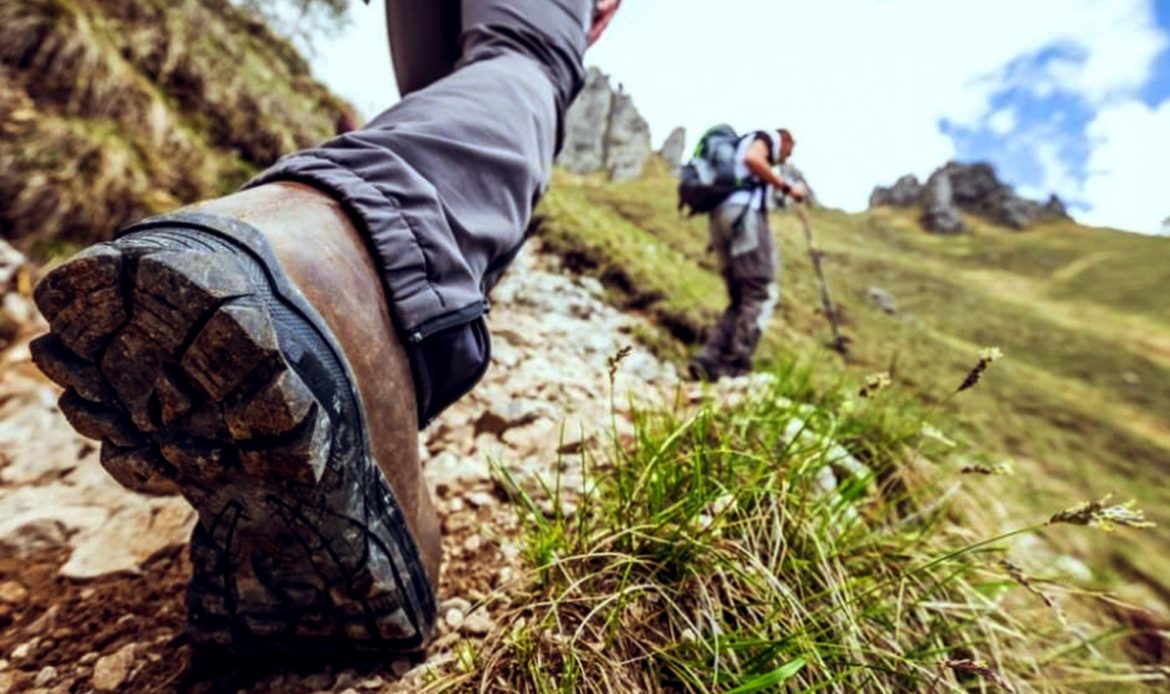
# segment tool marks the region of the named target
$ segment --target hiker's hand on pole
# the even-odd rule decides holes
[[[796,203],[804,203],[807,199],[809,195],[809,190],[806,184],[798,180],[794,185],[789,186],[788,194]]]

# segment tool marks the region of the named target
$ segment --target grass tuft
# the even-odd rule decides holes
[[[1055,598],[1060,586],[1041,592],[1008,557],[1014,539],[1041,530],[1043,523],[981,539],[964,509],[980,505],[977,488],[954,494],[953,479],[919,472],[921,418],[912,411],[875,416],[881,401],[857,401],[841,392],[836,407],[802,404],[787,396],[808,388],[800,369],[774,372],[767,388],[729,408],[710,403],[694,410],[634,413],[635,437],[630,445],[580,455],[590,492],[544,511],[513,484],[524,524],[526,577],[493,598],[498,628],[466,658],[430,683],[430,690],[589,691],[944,691],[997,688],[1007,691],[1061,691],[1091,683],[1162,681],[1160,673],[1131,666],[1109,648],[1119,632],[1091,618],[1070,625]]]

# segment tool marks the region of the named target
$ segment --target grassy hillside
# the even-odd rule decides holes
[[[252,15],[239,11],[227,0],[3,0],[0,4],[0,235],[43,257],[104,237],[129,220],[232,190],[282,154],[330,136],[345,105],[312,78],[305,60]]]
[[[848,365],[823,347],[829,336],[800,227],[794,214],[776,213],[772,223],[783,256],[782,303],[760,350],[762,364],[801,361],[812,365],[822,391],[873,372],[889,371],[897,387],[934,409],[962,459],[981,464],[1010,462],[1016,474],[998,482],[1000,493],[1019,509],[1037,511],[1112,492],[1119,499],[1136,498],[1164,528],[1170,523],[1170,486],[1162,482],[1170,466],[1170,307],[1165,291],[1170,275],[1170,241],[1059,222],[1020,234],[967,219],[974,232],[960,237],[935,237],[922,232],[911,213],[884,209],[860,214],[817,209],[812,215],[815,234],[853,347]],[[597,273],[611,287],[617,300],[657,318],[665,331],[644,337],[663,353],[681,361],[724,306],[725,295],[706,247],[705,218],[683,219],[674,211],[673,181],[659,168],[641,180],[618,185],[563,175],[544,204],[543,236],[580,268]],[[1129,596],[1166,609],[1170,571],[1170,533],[1163,528],[1142,534],[1113,537],[1107,542],[1080,545],[1056,532],[1048,539],[1091,560],[1095,586],[1122,586]],[[1008,357],[969,398],[947,399],[982,347],[999,346]],[[887,315],[866,297],[870,286],[892,293],[899,312]]]

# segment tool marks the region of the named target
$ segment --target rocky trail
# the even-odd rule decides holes
[[[493,626],[492,615],[480,606],[495,592],[504,592],[520,570],[519,515],[493,466],[503,469],[543,507],[552,509],[547,487],[559,485],[568,504],[583,485],[578,455],[586,445],[600,450],[616,436],[629,435],[629,407],[698,401],[704,394],[681,383],[673,367],[636,348],[623,360],[611,390],[610,359],[633,341],[629,334],[637,319],[606,305],[599,282],[563,272],[557,259],[531,244],[492,295],[493,366],[476,390],[435,422],[419,438],[426,474],[443,518],[445,551],[438,636],[423,661],[365,662],[225,662],[199,657],[183,637],[185,580],[190,568],[184,546],[196,516],[182,499],[139,496],[121,489],[101,468],[95,443],[74,434],[55,405],[58,392],[32,365],[27,342],[45,329],[29,300],[16,290],[29,284],[27,271],[0,273],[0,289],[5,290],[0,335],[8,344],[0,355],[0,693],[27,691],[49,692],[190,690],[201,691],[409,691],[425,679],[429,667],[452,658],[459,641],[484,636]],[[744,387],[744,382],[721,386],[728,394]]]

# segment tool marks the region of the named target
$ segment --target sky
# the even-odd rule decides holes
[[[1080,222],[1157,234],[1170,220],[1170,0],[983,0],[979,3],[932,0],[626,0],[610,29],[585,58],[624,86],[649,124],[656,147],[676,125],[685,126],[690,140],[711,125],[727,121],[739,129],[790,127],[798,142],[793,158],[825,204],[853,211],[864,209],[873,187],[912,172],[922,180],[948,160],[989,161],[1020,193],[1040,199],[1056,192]],[[340,35],[317,41],[312,62],[316,74],[370,117],[397,99],[385,35],[381,0],[353,4],[350,24]]]

